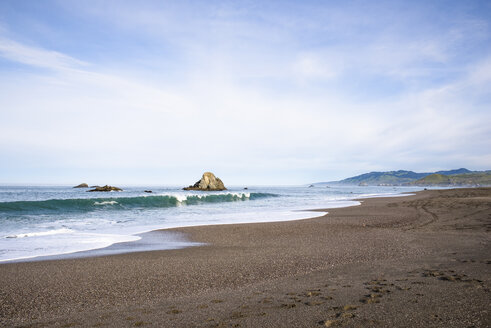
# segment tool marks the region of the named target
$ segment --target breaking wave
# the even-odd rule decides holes
[[[192,205],[204,203],[214,203],[240,201],[251,200],[269,197],[275,197],[275,194],[265,193],[227,192],[228,193],[198,194],[181,194],[177,193],[173,194],[132,197],[97,198],[79,199],[55,199],[40,201],[26,201],[0,202],[0,213],[15,214],[43,214],[63,212],[86,212],[102,210],[116,210],[120,209],[124,210],[133,209],[159,208],[174,207],[184,205]]]

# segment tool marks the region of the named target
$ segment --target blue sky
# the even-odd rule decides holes
[[[3,1],[0,6],[0,183],[36,183],[189,184],[197,180],[203,171],[212,170],[228,184],[296,184],[339,179],[369,171],[407,169],[421,172],[462,167],[477,170],[491,169],[491,3],[487,1],[128,1]]]

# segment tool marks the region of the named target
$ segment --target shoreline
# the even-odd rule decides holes
[[[185,236],[181,233],[166,231],[169,229],[158,229],[133,235],[141,238],[137,240],[124,242],[118,242],[105,247],[67,253],[22,258],[0,261],[0,266],[4,264],[33,262],[44,261],[49,261],[86,258],[93,257],[108,256],[131,253],[153,251],[160,251],[180,249],[188,247],[193,247],[202,246],[203,244],[187,240]]]
[[[280,222],[218,225],[169,229],[170,232],[186,234],[191,240],[208,244],[203,247],[193,247],[175,250],[142,252],[74,259],[5,263],[0,266],[0,325],[11,327],[33,326],[114,327],[154,326],[159,327],[260,327],[318,327],[331,325],[369,327],[410,326],[455,327],[465,326],[486,327],[490,325],[490,274],[491,188],[486,188],[420,191],[414,196],[364,199],[360,206],[330,209],[329,214],[310,219]]]
[[[273,220],[246,222],[241,222],[210,224],[185,226],[179,226],[159,229],[155,229],[131,235],[141,237],[137,240],[121,242],[117,242],[104,247],[65,253],[19,258],[4,260],[0,261],[0,265],[11,263],[34,262],[38,261],[55,260],[73,259],[97,256],[106,256],[129,253],[151,251],[161,251],[201,246],[203,245],[188,239],[183,235],[178,233],[173,233],[171,230],[192,227],[200,227],[220,225],[283,222],[306,220],[319,218],[320,216],[315,215],[310,217],[281,220]],[[333,201],[338,203],[347,202],[353,202],[354,204],[322,208],[299,210],[291,210],[298,213],[305,212],[319,212],[327,214],[329,210],[340,208],[346,208],[356,206],[360,206],[365,199],[378,198],[406,197],[414,194],[414,192],[400,192],[392,194],[376,194],[355,198]],[[156,232],[166,233],[166,238],[158,238],[163,236],[154,237]]]

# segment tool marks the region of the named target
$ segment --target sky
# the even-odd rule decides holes
[[[409,170],[424,172],[465,167],[472,170],[491,170],[491,1],[150,1],[0,0],[0,183],[70,184],[189,185],[199,179],[204,171],[212,171],[228,185],[287,185],[336,180],[372,171]]]

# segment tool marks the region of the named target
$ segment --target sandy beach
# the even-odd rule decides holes
[[[491,234],[491,188],[465,189],[422,191],[407,197],[364,199],[361,206],[320,211],[318,218],[286,222],[207,226],[171,229],[193,241],[207,245],[177,250],[143,252],[86,258],[0,264],[0,326],[7,327],[327,327],[491,327]]]

